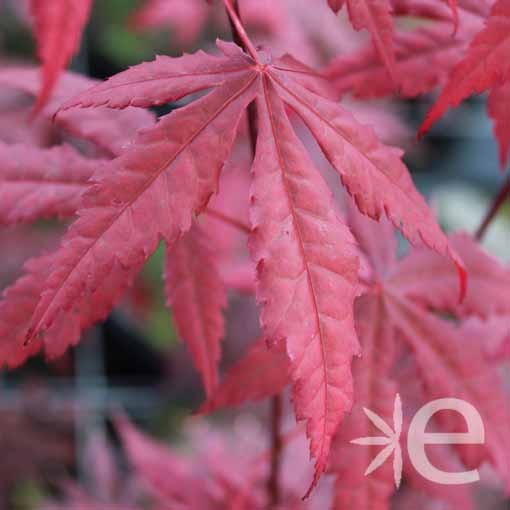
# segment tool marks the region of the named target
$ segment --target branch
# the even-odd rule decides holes
[[[229,0],[225,0],[225,4],[234,42],[247,52],[251,54],[248,44],[256,51],[252,46],[242,25],[238,0],[232,0],[232,5],[233,13],[230,12],[227,6],[230,2]],[[252,102],[248,107],[248,124],[250,143],[253,158],[255,156],[257,133],[257,122],[256,105]],[[241,30],[245,37],[243,38],[240,31]],[[256,53],[254,57],[256,59]]]
[[[283,444],[281,433],[282,405],[282,399],[281,395],[277,395],[271,398],[271,446],[270,459],[271,465],[269,477],[267,483],[267,487],[270,505],[269,508],[276,508],[280,502],[279,479],[281,455]]]
[[[491,206],[487,212],[485,217],[482,222],[475,235],[476,240],[481,241],[483,238],[488,228],[498,213],[508,196],[510,199],[510,175],[504,182],[494,200]]]
[[[232,29],[233,33],[234,41],[241,47],[258,63],[257,51],[250,40],[244,28],[240,19],[238,3],[237,0],[223,0]]]

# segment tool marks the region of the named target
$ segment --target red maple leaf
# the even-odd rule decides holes
[[[408,414],[430,400],[446,395],[456,395],[474,403],[483,417],[488,439],[483,449],[466,450],[459,446],[457,451],[443,449],[430,452],[432,463],[449,471],[465,462],[470,468],[489,458],[504,480],[509,484],[508,475],[510,436],[504,424],[510,419],[510,411],[502,382],[493,367],[510,344],[509,304],[500,297],[510,289],[510,271],[495,259],[487,254],[467,235],[456,235],[451,241],[465,261],[470,280],[465,302],[459,304],[455,291],[456,272],[440,257],[428,250],[416,249],[400,260],[396,257],[397,247],[393,229],[388,222],[376,223],[350,208],[349,223],[363,252],[371,266],[371,275],[366,283],[364,294],[356,300],[355,319],[363,356],[353,361],[354,408],[341,424],[333,443],[329,469],[336,477],[334,509],[347,506],[364,507],[368,502],[376,508],[389,509],[394,491],[394,475],[390,463],[385,464],[367,477],[365,471],[380,450],[378,446],[365,447],[349,444],[354,438],[372,436],[371,423],[362,409],[367,408],[389,424],[392,420],[395,393],[401,393]],[[287,381],[282,375],[286,361],[266,361],[268,353],[262,341],[258,341],[243,359],[231,368],[215,396],[206,406],[207,411],[277,394],[282,391]],[[405,454],[404,476],[410,478],[412,484],[438,498],[457,504],[471,504],[471,495],[463,487],[445,490],[417,475],[411,467]],[[463,430],[462,421],[444,418],[437,426],[453,431]],[[437,312],[453,313],[458,319],[459,325],[441,318]],[[266,364],[271,366],[267,372],[267,381],[262,380],[261,372]],[[412,365],[403,375],[402,360]],[[410,385],[410,372],[416,382]],[[472,314],[489,320],[474,318]]]
[[[395,53],[393,41],[393,21],[391,13],[391,0],[343,0],[341,1],[329,0],[329,5],[337,13],[346,2],[350,20],[356,30],[366,29],[370,32],[374,46],[386,68],[393,82],[397,83],[398,79],[395,61]]]
[[[241,116],[249,103],[256,99],[259,130],[252,196],[252,251],[258,266],[257,296],[263,307],[261,320],[267,337],[274,342],[285,341],[292,364],[297,415],[308,421],[313,453],[318,459],[317,473],[325,468],[330,439],[351,403],[351,379],[347,366],[358,348],[352,319],[352,305],[356,290],[357,259],[347,227],[338,219],[327,201],[327,187],[308,159],[285,113],[285,104],[302,117],[362,211],[376,218],[385,212],[412,242],[423,241],[441,253],[454,255],[422,198],[416,191],[397,150],[380,145],[370,129],[357,124],[350,114],[308,88],[314,81],[290,61],[272,63],[249,46],[251,56],[232,45],[219,42],[224,56],[214,58],[201,52],[176,59],[161,57],[154,63],[143,64],[118,75],[67,103],[65,109],[75,106],[108,106],[116,108],[162,104],[204,88],[214,88],[209,94],[159,120],[157,126],[141,132],[132,146],[108,166],[84,197],[79,220],[70,228],[43,284],[41,298],[30,321],[27,338],[49,338],[56,345],[75,344],[82,329],[105,317],[163,237],[170,248],[191,227],[192,215],[202,212],[216,189],[219,174],[229,154]],[[295,321],[309,313],[311,321],[295,331]],[[342,404],[327,402],[337,398],[339,389],[345,393]],[[344,348],[337,348],[340,337]],[[58,328],[65,324],[65,334]]]
[[[493,6],[487,19],[485,28],[479,32],[473,40],[465,56],[454,68],[448,81],[435,104],[428,114],[420,129],[419,134],[423,135],[446,111],[450,107],[455,107],[472,94],[478,94],[502,85],[510,80],[510,68],[508,64],[510,53],[510,0],[498,0]],[[506,136],[504,129],[501,133],[502,152],[506,148]],[[492,97],[492,102],[498,101],[497,91]]]
[[[31,13],[34,19],[34,26],[38,55],[43,65],[42,72],[42,85],[34,109],[37,113],[48,100],[59,77],[79,48],[82,33],[88,19],[92,5],[92,0],[30,0]]]
[[[503,386],[486,353],[487,334],[499,342],[502,327],[483,327],[483,333],[466,339],[463,318],[473,313],[488,317],[500,312],[505,314],[502,321],[508,329],[509,305],[502,305],[502,310],[497,309],[501,291],[507,292],[510,285],[510,271],[493,258],[487,255],[466,234],[453,238],[453,243],[463,258],[470,278],[465,303],[461,306],[448,289],[455,274],[430,251],[416,250],[397,262],[395,239],[390,227],[382,228],[351,209],[351,226],[373,269],[372,281],[357,304],[356,322],[364,355],[352,365],[355,382],[355,406],[352,413],[341,426],[334,444],[330,469],[337,476],[336,491],[337,505],[362,505],[369,500],[376,508],[389,509],[394,488],[391,464],[386,464],[367,477],[364,471],[379,450],[375,445],[360,452],[360,447],[348,443],[353,439],[372,435],[363,408],[371,409],[386,422],[391,424],[393,409],[393,394],[402,393],[404,402],[419,407],[429,401],[447,395],[454,395],[473,403],[482,415],[487,435],[487,444],[481,449],[471,451],[458,446],[457,455],[435,450],[437,466],[445,466],[459,458],[468,466],[479,465],[484,459],[490,459],[508,487],[508,476],[510,435],[504,425],[510,417],[510,410]],[[444,499],[470,501],[470,497],[461,490],[442,492],[434,485],[421,481],[420,486]],[[450,416],[440,418],[440,426],[451,431],[463,430],[463,421]],[[409,349],[412,354],[412,368],[404,378],[398,368]],[[435,311],[454,313],[461,321],[460,325],[441,318]],[[409,372],[418,377],[421,385],[418,393],[410,390]]]

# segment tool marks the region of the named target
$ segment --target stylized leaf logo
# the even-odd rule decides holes
[[[372,461],[367,468],[364,474],[367,476],[377,469],[394,453],[393,465],[395,485],[398,489],[401,483],[402,471],[402,454],[400,444],[400,438],[402,430],[402,424],[403,420],[401,399],[398,393],[395,398],[393,416],[393,429],[378,415],[369,409],[363,408],[364,412],[372,423],[385,435],[381,436],[362,437],[352,440],[351,443],[364,446],[373,445],[386,445]]]

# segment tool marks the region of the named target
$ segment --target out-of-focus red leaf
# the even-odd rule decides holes
[[[510,404],[503,390],[502,382],[485,356],[482,342],[467,342],[461,329],[429,313],[410,301],[391,298],[387,300],[390,319],[413,351],[429,398],[442,398],[446,395],[452,395],[473,404],[482,417],[486,433],[486,443],[479,448],[459,446],[461,456],[468,466],[477,465],[489,457],[507,486],[510,486],[510,436],[506,425],[510,417]],[[462,430],[465,425],[464,419],[459,413],[449,413],[443,416],[441,421],[452,431]]]
[[[221,408],[229,406],[236,406],[251,400],[259,400],[280,393],[290,381],[290,363],[284,348],[278,348],[270,349],[265,338],[259,338],[249,349],[245,356],[232,366],[225,375],[223,380],[205,404],[201,407],[200,412],[209,413]]]
[[[88,181],[94,172],[100,170],[105,161],[85,158],[68,146],[56,147],[49,149],[37,149],[29,145],[6,145],[0,142],[0,224],[10,224],[20,222],[29,222],[41,218],[54,217],[66,217],[74,214],[79,206],[81,196],[88,187]]]
[[[494,257],[485,251],[468,234],[457,234],[450,237],[451,244],[461,257],[465,265],[468,276],[468,283],[466,295],[463,301],[459,303],[455,283],[457,276],[452,266],[428,250],[416,249],[403,258],[396,269],[388,278],[387,285],[395,289],[398,293],[421,301],[437,309],[453,311],[464,316],[474,314],[485,317],[495,314],[503,314],[510,315],[510,301],[504,297],[508,295],[510,287],[510,270]]]
[[[98,83],[97,81],[78,74],[67,71],[62,73],[61,77],[56,85],[51,99],[35,119],[30,119],[26,111],[26,106],[13,105],[14,111],[24,117],[25,130],[30,133],[33,128],[33,123],[43,121],[58,128],[68,136],[90,141],[109,156],[118,155],[128,147],[137,130],[148,127],[154,124],[155,118],[151,112],[138,108],[128,108],[118,112],[107,108],[77,109],[60,113],[57,118],[53,119],[55,113],[63,102]],[[20,92],[35,97],[40,87],[41,82],[38,69],[34,67],[11,67],[0,70],[0,85],[6,89]],[[5,120],[2,114],[0,122]],[[20,142],[27,140],[16,140]]]
[[[372,508],[376,510],[389,510],[391,498],[394,491],[394,480],[392,463],[388,461],[371,475],[366,476],[364,472],[382,448],[380,446],[362,447],[350,443],[351,440],[374,435],[374,428],[362,408],[367,408],[374,412],[387,423],[392,423],[393,405],[397,389],[396,382],[392,380],[391,373],[395,357],[395,338],[392,324],[387,319],[382,300],[373,296],[362,296],[356,303],[356,319],[363,356],[353,362],[353,366],[355,405],[352,412],[342,425],[333,445],[330,469],[336,476],[334,503],[334,509],[351,508]]]
[[[510,80],[510,23],[510,0],[498,0],[494,5],[488,18],[484,29],[473,39],[466,55],[454,68],[447,83],[433,107],[429,112],[419,131],[420,136],[425,134],[429,129],[446,111],[450,107],[455,107],[472,94],[478,94]]]
[[[502,170],[506,168],[508,162],[510,150],[510,80],[502,84],[498,85],[491,89],[489,94],[487,107],[489,116],[492,118],[494,125],[494,133],[499,145],[499,157]]]
[[[431,91],[437,86],[445,83],[451,70],[461,57],[468,44],[469,39],[473,34],[473,29],[480,26],[480,21],[471,21],[461,27],[455,38],[452,36],[444,22],[421,27],[411,31],[400,31],[395,36],[395,66],[399,77],[398,92],[405,97],[415,97]],[[338,57],[331,62],[324,73],[332,80],[333,87],[341,94],[351,93],[360,98],[382,97],[395,94],[395,84],[390,80],[385,68],[373,48],[368,46],[356,52]]]
[[[40,111],[50,97],[53,89],[61,73],[67,66],[79,48],[83,30],[88,20],[93,0],[30,0],[31,13],[34,19],[34,26],[38,55],[42,63],[42,85],[35,106],[35,111]]]

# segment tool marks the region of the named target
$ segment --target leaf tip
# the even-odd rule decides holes
[[[24,338],[23,346],[26,347],[31,344],[34,339],[35,335],[35,329],[32,327],[28,329],[25,335],[25,340]]]
[[[324,458],[318,458],[315,467],[315,469],[312,481],[304,496],[302,498],[302,502],[308,499],[317,485],[323,473],[326,469],[326,462]]]
[[[304,501],[308,499],[316,486],[321,475],[316,473],[310,485],[305,494],[301,499]]]
[[[460,259],[455,261],[455,266],[458,274],[459,280],[459,304],[462,304],[466,296],[467,291],[468,277],[467,271]]]
[[[457,272],[459,284],[459,296],[458,301],[461,305],[466,296],[467,292],[468,279],[468,275],[466,267],[463,261],[456,251],[449,247],[449,255],[455,266]]]
[[[420,126],[417,133],[417,141],[421,141],[425,135],[426,135],[430,128],[432,123],[429,119],[428,115],[427,117],[424,121]]]

